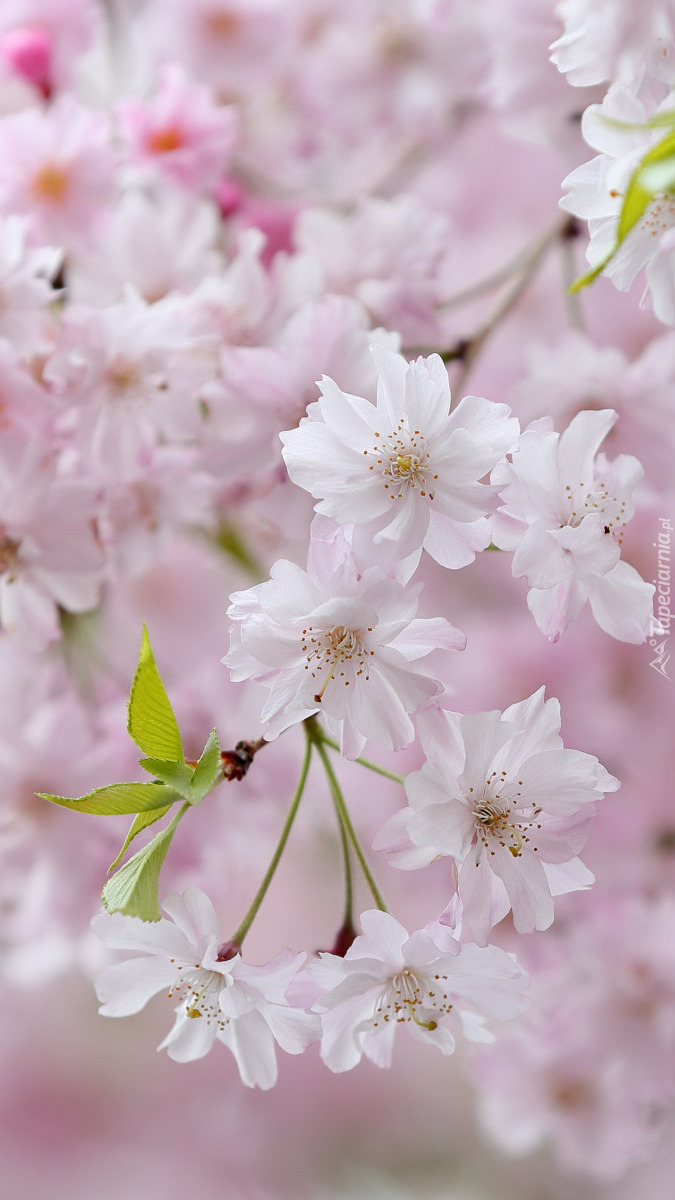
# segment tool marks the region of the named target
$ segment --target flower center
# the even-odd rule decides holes
[[[662,194],[653,198],[640,222],[640,229],[652,237],[656,237],[670,229],[675,225],[675,199],[672,195]]]
[[[418,489],[420,496],[433,500],[433,482],[438,478],[438,474],[429,474],[429,455],[425,445],[424,435],[417,429],[411,432],[408,428],[406,418],[401,417],[397,427],[388,437],[383,438],[377,431],[374,436],[379,439],[370,452],[366,450],[364,454],[375,453],[376,459],[369,467],[370,471],[379,468],[384,481],[384,486],[392,499],[401,499],[409,488]]]
[[[321,687],[314,695],[314,701],[320,704],[329,681],[334,678],[341,679],[346,687],[356,678],[363,677],[366,681],[369,677],[369,660],[375,653],[366,647],[364,633],[339,624],[325,629],[315,629],[311,625],[303,629],[301,650],[306,659],[305,668],[310,674],[312,679],[324,678]],[[368,627],[365,633],[373,633],[372,627]]]
[[[469,788],[468,803],[473,812],[476,835],[476,852],[475,861],[477,866],[483,849],[493,857],[497,846],[507,849],[515,857],[521,857],[524,846],[536,853],[537,847],[531,844],[533,828],[541,829],[541,823],[537,820],[543,809],[539,806],[531,805],[529,812],[518,811],[520,790],[507,797],[503,793],[508,787],[507,773],[503,770],[499,775],[494,770],[486,781],[480,797],[476,796],[474,787]],[[519,780],[517,785],[522,786],[523,781]]]
[[[219,995],[224,985],[224,978],[216,972],[206,970],[198,966],[187,968],[182,964],[175,963],[177,976],[168,993],[169,1000],[176,997],[181,1001],[186,1015],[191,1019],[204,1019],[207,1025],[215,1020],[220,1030],[224,1029],[228,1022],[219,1005]]]
[[[0,539],[0,575],[8,574],[9,578],[9,582],[13,581],[18,572],[20,562],[18,552],[21,544],[20,540],[16,540],[6,535]]]
[[[430,977],[419,975],[407,966],[389,980],[378,998],[370,1025],[375,1029],[381,1028],[391,1022],[402,1023],[412,1021],[419,1027],[432,1031],[437,1028],[437,1022],[430,1013],[434,1013],[440,1016],[447,1015],[452,1010],[452,1004],[444,988],[447,983],[447,975],[437,973]]]
[[[58,205],[63,202],[70,187],[70,181],[65,171],[54,164],[47,163],[37,172],[32,181],[31,190],[36,197]]]
[[[176,126],[169,126],[153,131],[149,136],[146,144],[149,151],[157,153],[169,153],[183,146],[184,144],[184,137],[182,131]]]
[[[566,524],[572,527],[578,527],[586,516],[594,513],[601,516],[605,534],[610,534],[620,546],[623,538],[623,530],[627,522],[627,500],[612,495],[603,481],[598,481],[588,490],[582,481],[575,489],[566,484],[565,489],[568,512]]]

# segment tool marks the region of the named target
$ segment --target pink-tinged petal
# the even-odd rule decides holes
[[[357,1037],[361,1045],[363,1052],[374,1065],[383,1069],[391,1068],[393,1057],[393,1049],[396,1029],[395,1024],[390,1023],[375,1030],[369,1028],[357,1031]]]
[[[588,597],[595,620],[605,632],[618,639],[633,644],[640,644],[645,641],[649,628],[655,587],[643,581],[635,569],[625,562],[618,562],[611,571],[599,578],[593,578],[586,581]]]
[[[175,1025],[162,1043],[158,1046],[158,1050],[166,1049],[169,1057],[174,1061],[183,1063],[195,1061],[207,1055],[210,1051],[216,1038],[217,1026],[214,1021],[208,1021],[203,1017],[191,1018],[181,1009],[177,1015]]]
[[[572,555],[575,569],[582,578],[592,575],[605,575],[620,559],[620,548],[616,541],[606,532],[602,515],[588,514],[578,526],[566,526],[560,529],[551,531],[550,535],[564,551]],[[541,580],[533,577],[530,581],[534,586],[544,586]]]
[[[575,569],[575,562],[573,557],[553,534],[546,522],[537,522],[527,529],[515,551],[512,564],[513,577],[526,577],[530,586],[546,589],[557,585],[570,578]]]
[[[419,712],[416,719],[421,742],[427,756],[440,770],[441,774],[455,779],[462,771],[465,760],[465,751],[463,739],[461,734],[460,715],[440,708],[435,704],[431,704]]]
[[[436,689],[435,685],[423,686],[416,689],[410,687],[415,677],[408,677],[405,672],[388,671],[386,676],[374,666],[368,679],[357,679],[350,697],[349,720],[362,735],[371,740],[377,741],[393,749],[400,749],[410,744],[415,736],[414,727],[401,701],[396,685],[400,678],[406,688],[406,704],[411,691],[419,696],[419,704],[424,703]]]
[[[503,719],[510,722],[521,731],[509,744],[509,760],[514,766],[531,754],[561,747],[560,729],[561,717],[559,700],[553,698],[545,699],[545,687],[543,686],[525,700],[515,703],[504,710]]]
[[[348,953],[348,958],[371,956],[375,957],[397,968],[403,965],[402,947],[408,939],[407,931],[391,914],[372,909],[362,913],[359,919],[363,933]]]
[[[465,794],[470,794],[467,789],[471,788],[473,793],[479,794],[490,775],[494,757],[504,744],[517,732],[510,723],[502,720],[502,715],[498,710],[461,716],[459,723],[465,747],[465,760],[464,769],[458,781]]]
[[[98,937],[110,948],[132,950],[154,955],[162,955],[176,959],[180,962],[191,962],[194,956],[194,947],[181,931],[170,921],[163,919],[156,922],[149,922],[119,913],[107,914],[95,915],[91,922],[91,927]]]
[[[429,526],[425,536],[423,545],[428,554],[442,566],[451,569],[458,569],[474,561],[476,552],[484,550],[490,543],[491,535],[490,524],[486,517],[464,523],[457,522],[433,509],[430,513]]]
[[[275,1085],[278,1075],[274,1037],[260,1013],[256,1011],[252,1011],[239,1019],[228,1023],[218,1036],[230,1049],[236,1060],[242,1082],[249,1087],[259,1087],[266,1091]]]
[[[560,436],[558,451],[558,466],[562,483],[574,487],[580,484],[589,487],[594,478],[594,466],[593,461],[600,445],[618,419],[618,415],[613,409],[582,411],[574,417],[567,428]]]
[[[412,844],[408,832],[408,824],[413,814],[411,809],[406,808],[401,810],[386,822],[373,841],[372,845],[375,850],[383,853],[391,865],[399,869],[418,869],[429,865],[439,856],[436,848],[432,846],[417,847]]]
[[[361,451],[371,445],[373,433],[378,430],[381,417],[374,405],[366,399],[342,391],[334,381],[324,375],[318,384],[322,399],[317,403],[323,419],[345,445],[354,450]],[[395,358],[399,356],[390,355]]]
[[[466,635],[452,625],[442,617],[414,619],[391,644],[409,661],[415,661],[438,649],[462,651],[466,645]]]
[[[161,991],[169,989],[176,980],[177,974],[176,965],[165,959],[142,957],[115,964],[105,969],[95,982],[96,992],[101,1005],[99,1011],[103,1016],[122,1017],[139,1012],[152,997]]]
[[[357,1065],[362,1055],[362,1047],[355,1033],[357,1027],[365,1020],[372,1017],[380,985],[367,992],[360,992],[322,1015],[322,1028],[321,1059],[332,1072],[339,1073],[351,1069]]]
[[[406,378],[409,364],[404,357],[373,344],[370,349],[378,371],[377,402],[378,420],[389,420],[392,429],[396,427],[401,412],[405,405]]]
[[[494,946],[480,946],[463,942],[459,956],[446,960],[442,968],[448,976],[446,987],[452,996],[460,996],[472,1003],[481,1013],[500,1019],[511,1019],[528,1008],[529,1000],[523,993],[528,984],[528,976],[520,967],[514,955]]]
[[[595,875],[576,857],[564,863],[557,864],[545,862],[543,864],[544,869],[552,896],[556,896],[589,888],[595,882]]]
[[[483,852],[477,863],[474,855],[467,856],[461,865],[458,876],[458,891],[462,904],[462,926],[464,935],[470,937],[480,946],[488,946],[490,929],[507,914],[511,906],[503,882],[493,874],[488,863],[487,856]]]
[[[321,1020],[318,1014],[306,1012],[298,1008],[273,1004],[262,1007],[261,1013],[281,1049],[290,1054],[300,1054],[312,1043],[319,1040],[321,1036]]]
[[[448,795],[442,804],[430,804],[412,815],[408,823],[409,837],[414,844],[429,850],[433,849],[437,855],[448,855],[461,860],[468,854],[474,837],[475,821],[472,813],[465,803]]]
[[[388,508],[387,514],[378,523],[381,527],[372,540],[377,544],[386,541],[396,543],[396,558],[404,558],[419,548],[423,543],[430,522],[430,511],[426,501],[410,488],[404,493],[401,499],[390,499],[382,488],[382,491],[387,498]]]
[[[519,933],[528,933],[538,929],[547,929],[552,924],[554,915],[553,903],[545,873],[542,864],[538,862],[535,856],[524,851],[517,857],[512,856],[508,848],[497,847],[490,859],[492,869],[504,883],[512,908],[514,925]]]
[[[180,895],[175,893],[166,897],[162,904],[164,910],[191,943],[196,946],[204,939],[215,940],[218,936],[218,921],[214,907],[209,897],[199,887],[189,887]]]
[[[597,759],[583,752],[570,749],[558,748],[531,755],[519,766],[520,778],[516,781],[519,794],[517,804],[521,809],[531,804],[537,807],[542,806],[549,814],[564,815],[591,801],[598,799],[596,780]],[[514,780],[509,789],[504,789],[505,794],[515,794]]]
[[[552,641],[556,642],[571,622],[578,614],[587,597],[587,580],[583,584],[576,580],[572,579],[548,589],[531,588],[527,596],[527,604],[540,630]]]

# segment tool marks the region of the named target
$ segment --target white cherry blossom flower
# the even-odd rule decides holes
[[[379,371],[377,404],[344,392],[327,376],[318,383],[323,397],[308,409],[308,417],[297,428],[281,434],[285,462],[291,479],[319,500],[315,510],[341,524],[355,523],[355,540],[387,545],[391,556],[401,560],[424,549],[444,567],[457,568],[467,565],[491,542],[488,515],[494,505],[494,489],[480,481],[512,447],[518,435],[518,422],[510,417],[507,406],[476,397],[465,397],[452,413],[448,373],[442,359],[436,354],[410,363],[402,356],[374,345],[371,349]]]
[[[92,922],[93,929],[108,947],[142,952],[142,956],[107,967],[95,983],[103,1016],[122,1017],[140,1011],[151,997],[166,989],[170,998],[178,999],[175,1024],[160,1046],[174,1061],[189,1062],[207,1055],[216,1039],[227,1045],[236,1059],[242,1080],[247,1086],[272,1087],[277,1077],[275,1042],[288,1053],[301,1053],[319,1034],[319,1022],[313,1014],[289,1005],[285,995],[307,956],[283,951],[267,964],[255,966],[244,963],[239,955],[219,961],[217,918],[210,899],[199,889],[191,886],[182,895],[172,894],[162,905],[170,920],[147,922],[117,913],[97,915]]]
[[[565,748],[559,735],[561,710],[556,699],[544,700],[544,688],[506,710],[467,715],[440,712],[428,716],[421,738],[428,759],[422,768],[405,779],[409,806],[394,816],[379,833],[374,847],[385,850],[393,865],[408,869],[425,866],[441,855],[454,858],[463,930],[479,944],[486,946],[490,929],[511,909],[516,930],[523,933],[548,928],[553,920],[553,895],[588,887],[594,878],[577,857],[589,834],[595,810],[594,801],[620,785],[592,755]]]
[[[269,582],[232,595],[228,614],[233,621],[230,650],[223,660],[230,668],[233,681],[254,678],[268,687],[270,693],[262,711],[265,737],[274,738],[286,728],[320,711],[348,757],[358,757],[368,737],[395,749],[408,745],[415,736],[410,715],[443,689],[440,683],[420,673],[412,664],[435,649],[464,649],[466,637],[443,618],[416,619],[419,588],[403,585],[376,566],[358,572],[343,538],[331,544],[315,538],[310,543],[307,571],[284,559],[274,564]]]
[[[336,1073],[354,1068],[364,1054],[379,1067],[390,1067],[396,1028],[403,1024],[419,1039],[436,1046],[445,1056],[454,1052],[455,1039],[448,1025],[448,1017],[470,1041],[486,1042],[494,1039],[483,1023],[484,1015],[506,1020],[521,1013],[528,1003],[522,992],[528,981],[513,955],[493,946],[485,948],[457,942],[444,927],[433,924],[410,935],[392,915],[374,909],[361,914],[362,932],[343,957],[323,953],[318,962],[310,964],[306,971],[324,992],[314,1006],[322,1012],[323,1029],[321,1058]]]
[[[512,462],[499,465],[491,478],[501,489],[502,504],[493,522],[493,540],[503,549],[514,550],[513,575],[526,577],[531,588],[527,602],[541,631],[556,642],[588,599],[597,624],[615,638],[632,643],[644,642],[652,610],[653,585],[645,583],[634,568],[620,560],[624,526],[633,514],[632,491],[643,475],[642,465],[631,455],[621,455],[612,461],[596,451],[618,417],[612,409],[579,412],[562,435],[552,431],[548,422],[536,422],[522,436]]]

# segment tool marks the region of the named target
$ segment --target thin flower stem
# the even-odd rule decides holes
[[[453,384],[453,391],[460,393],[485,343],[494,331],[515,306],[527,288],[550,249],[556,242],[565,237],[570,220],[566,215],[562,220],[558,219],[553,226],[533,245],[528,253],[523,255],[520,265],[520,273],[513,286],[508,291],[491,315],[475,334],[461,343],[461,356],[449,352],[444,358],[450,361],[455,357],[461,357],[462,366],[459,374]]]
[[[297,787],[276,848],[264,877],[253,901],[247,913],[230,940],[233,945],[241,946],[255,918],[269,887],[282,855],[296,815],[305,788],[314,741],[307,730],[305,752]]]
[[[359,757],[354,760],[358,764],[399,784],[404,785],[404,777],[390,770],[363,757]],[[338,743],[327,735],[319,727],[318,732],[319,739],[326,745],[339,752],[339,747]]]
[[[313,730],[309,735],[315,745],[324,766],[335,805],[339,812],[341,821],[350,839],[367,883],[377,908],[386,912],[387,908],[376,884],[348,812],[337,778],[334,772],[321,738],[317,738]]]
[[[353,929],[353,883],[348,834],[338,802],[331,786],[331,795],[335,806],[342,848],[345,883],[345,908],[343,924],[343,929]]]

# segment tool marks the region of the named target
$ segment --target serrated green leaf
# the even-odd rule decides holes
[[[148,921],[158,921],[161,917],[158,898],[158,884],[160,872],[176,828],[175,819],[138,852],[108,881],[102,892],[103,903],[109,912],[119,912]]]
[[[142,641],[138,663],[131,688],[128,707],[128,732],[138,747],[148,756],[171,762],[183,762],[184,758],[180,734],[174,713],[154,659],[146,626],[143,625]]]
[[[211,732],[195,768],[192,779],[192,803],[199,803],[211,790],[216,782],[219,773],[221,769],[221,761],[219,741],[215,727]]]
[[[160,819],[169,811],[171,806],[168,806],[147,811],[136,815],[132,823],[119,853],[108,869],[109,872],[115,869],[121,860],[133,839],[146,828]]]
[[[41,793],[40,797],[58,805],[76,811],[97,815],[114,815],[138,813],[169,806],[179,798],[178,792],[162,783],[123,783],[104,786],[78,798],[70,798]]]
[[[146,771],[179,793],[182,798],[189,800],[193,797],[192,787],[193,769],[183,763],[150,758],[142,758],[138,762]]]

